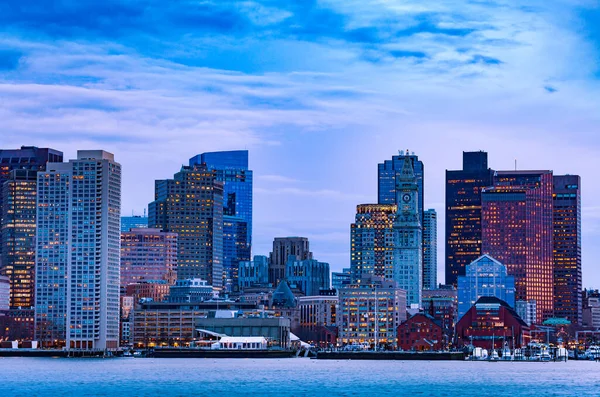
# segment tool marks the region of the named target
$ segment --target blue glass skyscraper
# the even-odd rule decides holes
[[[239,261],[250,261],[252,237],[252,205],[253,173],[248,168],[248,150],[239,150],[237,151],[207,152],[193,157],[188,161],[190,166],[205,164],[208,169],[216,171],[216,180],[224,182],[223,203],[223,213],[225,222],[223,237],[224,256],[223,260],[225,285],[230,290],[237,285],[237,272]]]

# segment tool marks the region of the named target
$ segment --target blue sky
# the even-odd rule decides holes
[[[460,169],[462,150],[488,150],[491,168],[512,169],[516,158],[521,169],[551,169],[558,173],[580,174],[583,179],[583,236],[584,286],[600,287],[600,190],[597,173],[600,163],[600,10],[597,1],[412,1],[408,0],[252,1],[107,1],[99,2],[51,1],[27,2],[10,0],[0,3],[0,111],[2,147],[17,147],[23,144],[55,147],[72,159],[79,148],[102,148],[113,152],[124,167],[123,212],[141,211],[153,197],[153,179],[171,177],[190,156],[206,151],[248,148],[255,173],[254,254],[267,254],[274,236],[295,235],[309,236],[314,254],[337,270],[349,265],[349,227],[357,204],[376,201],[376,165],[404,148],[416,152],[426,164],[426,205],[443,215],[444,169]],[[439,273],[443,281],[443,221],[438,229],[440,250]]]

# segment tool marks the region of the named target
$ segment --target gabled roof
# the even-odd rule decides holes
[[[482,296],[476,301],[474,305],[470,310],[471,310],[479,304],[498,304],[506,309],[519,323],[521,325],[525,327],[529,327],[524,321],[509,304],[502,300],[496,297],[490,296]]]

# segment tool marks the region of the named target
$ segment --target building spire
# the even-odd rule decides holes
[[[400,178],[403,180],[411,180],[415,178],[414,169],[412,164],[411,157],[407,155],[407,156],[404,157],[404,162],[402,170],[400,174]],[[407,152],[408,154],[408,149]]]

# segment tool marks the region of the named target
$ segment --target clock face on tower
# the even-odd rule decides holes
[[[408,203],[411,201],[411,195],[407,193],[403,194],[402,198],[403,202]]]

